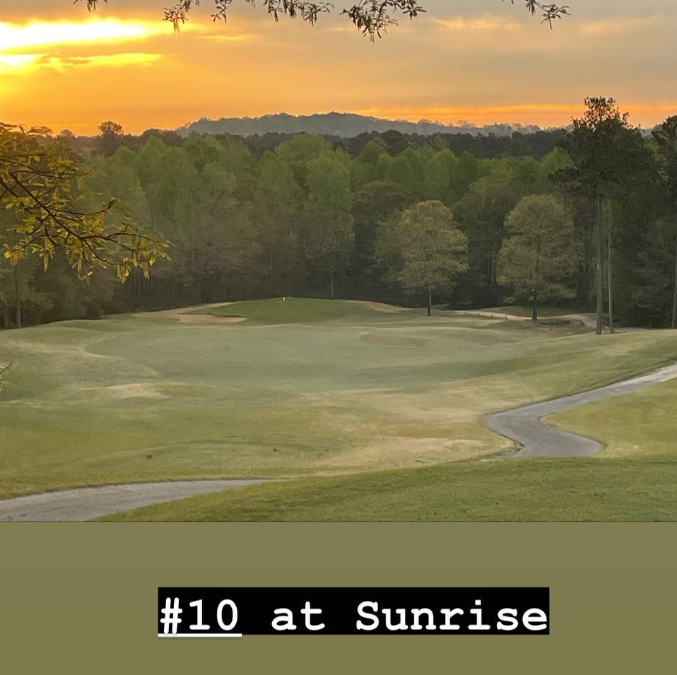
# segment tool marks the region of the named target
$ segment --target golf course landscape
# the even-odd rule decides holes
[[[624,332],[598,337],[581,323],[535,322],[495,311],[471,313],[406,309],[365,302],[279,298],[159,312],[118,315],[95,321],[77,320],[0,333],[1,361],[12,361],[0,399],[0,500],[72,488],[134,483],[218,479],[270,479],[262,484],[155,505],[109,517],[122,520],[676,520],[677,456],[674,415],[675,379],[550,416],[546,423],[600,441],[605,449],[593,457],[508,459],[517,445],[482,425],[487,414],[596,388],[677,362],[677,342],[673,331]]]

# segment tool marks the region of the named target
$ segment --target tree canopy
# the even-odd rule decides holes
[[[516,299],[530,302],[532,306],[532,320],[538,320],[538,301],[566,298],[569,293],[568,283],[580,262],[581,257],[581,246],[576,240],[573,221],[560,201],[551,195],[531,195],[523,198],[508,215],[505,222],[505,238],[498,258],[499,280],[502,284],[513,287],[516,293]]]
[[[506,277],[498,255],[514,234],[505,220],[525,196],[552,194],[573,218],[573,237],[584,258],[546,281],[537,297],[568,310],[592,311],[608,283],[594,272],[600,253],[613,262],[614,315],[621,325],[670,326],[674,307],[677,252],[677,168],[677,125],[670,119],[651,136],[629,126],[612,101],[590,100],[591,110],[557,149],[563,133],[516,134],[505,139],[447,134],[428,136],[376,132],[349,139],[301,134],[186,136],[151,130],[137,136],[122,133],[114,122],[103,124],[98,137],[51,136],[14,129],[2,130],[2,154],[7,157],[9,139],[26,154],[34,143],[40,153],[53,153],[57,166],[70,162],[70,181],[63,180],[65,209],[104,228],[102,260],[91,260],[100,270],[83,285],[63,249],[53,248],[44,273],[39,255],[45,238],[35,230],[37,251],[24,250],[17,266],[0,254],[0,326],[10,327],[144,309],[161,309],[212,302],[282,296],[331,297],[333,281],[336,297],[423,305],[430,289],[437,303],[463,309],[500,306],[513,300],[532,301],[532,286]],[[149,280],[133,263],[127,284],[117,283],[115,261],[131,253],[114,243],[127,222],[141,234],[160,231],[172,242],[172,259],[157,266]],[[0,187],[0,230],[0,248],[10,253],[29,232],[17,232],[30,212],[42,217],[39,207],[18,213],[15,198]],[[440,240],[420,227],[407,225],[421,236],[411,243],[397,228],[407,210],[419,216],[426,201],[426,219],[445,221]],[[451,228],[445,206],[467,241],[467,253],[454,254],[443,240]],[[428,241],[437,241],[430,258],[411,258]],[[437,268],[452,252],[463,270]],[[544,217],[531,220],[543,228],[557,210],[544,207]],[[62,232],[62,243],[77,246],[77,237]],[[519,245],[529,252],[538,238],[532,236]],[[520,263],[511,270],[526,274],[528,265]],[[42,171],[40,161],[31,159],[32,168]],[[81,276],[92,270],[83,260]],[[57,227],[49,218],[44,224],[52,231]],[[545,238],[548,245],[563,232]],[[569,254],[575,244],[560,245]],[[128,230],[127,244],[136,241]]]
[[[432,313],[432,293],[441,288],[453,288],[458,277],[469,268],[466,260],[468,245],[467,236],[459,228],[450,209],[441,202],[433,200],[418,203],[406,210],[399,218],[384,222],[377,247],[379,256],[387,263],[390,269],[387,275],[397,281],[406,293],[414,294],[424,291],[427,295],[429,317]]]
[[[95,268],[117,267],[119,279],[125,281],[132,267],[141,267],[146,276],[157,258],[166,257],[167,242],[144,233],[128,218],[111,218],[111,210],[116,200],[111,199],[96,210],[82,209],[83,196],[78,190],[88,172],[81,157],[71,152],[68,147],[50,137],[48,129],[16,127],[0,123],[0,204],[14,215],[15,220],[11,228],[16,236],[12,242],[4,244],[4,257],[16,265],[30,253],[41,257],[45,271],[56,251],[61,249],[80,277],[88,277]]]
[[[418,0],[353,0],[353,4],[342,9],[339,14],[346,16],[358,30],[372,39],[382,36],[390,26],[397,25],[399,17],[414,19],[426,11]],[[315,24],[322,14],[327,14],[336,8],[334,4],[325,0],[262,0],[261,4],[276,22],[281,16],[298,17],[311,24]],[[524,7],[533,15],[540,14],[543,21],[552,27],[553,22],[569,14],[569,6],[535,0],[524,0]],[[164,10],[164,18],[173,24],[176,31],[187,20],[189,12],[196,6],[200,6],[200,0],[177,0],[174,5]],[[213,0],[212,17],[214,21],[221,20],[225,21],[234,0]],[[85,0],[89,11],[94,11],[101,0]],[[255,5],[255,0],[244,0],[247,4]],[[509,0],[514,5],[516,0]]]
[[[662,184],[663,191],[666,199],[666,208],[668,219],[672,224],[673,241],[677,243],[677,116],[671,116],[653,131],[653,140],[658,162],[659,174]],[[677,245],[675,246],[675,260],[671,325],[673,329],[677,328]]]
[[[650,192],[654,168],[640,129],[632,127],[628,121],[628,113],[622,114],[613,98],[590,97],[585,99],[586,111],[582,118],[573,120],[572,129],[561,142],[562,148],[566,150],[572,161],[571,166],[557,173],[556,178],[560,185],[581,202],[586,202],[596,233],[597,262],[596,260],[597,333],[601,334],[604,329],[604,237],[603,211],[605,200],[609,214],[613,214],[611,202],[637,192],[638,185],[646,192]],[[611,329],[613,333],[611,294],[610,290],[609,311]],[[609,243],[608,262],[611,266],[611,244]],[[613,229],[609,225],[609,234]]]

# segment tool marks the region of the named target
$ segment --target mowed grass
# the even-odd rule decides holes
[[[107,520],[174,521],[508,521],[677,521],[677,422],[675,415],[676,379],[636,392],[602,401],[546,417],[546,422],[603,441],[606,449],[597,457],[464,462],[430,468],[373,473],[366,475],[313,479],[292,483],[266,485],[158,505],[113,516]]]
[[[271,324],[316,323],[347,318],[357,318],[361,317],[374,319],[378,316],[374,310],[363,304],[355,302],[332,302],[320,299],[304,299],[289,297],[264,300],[239,302],[221,307],[199,310],[195,313],[205,313],[217,316],[236,316],[245,318],[251,322]]]
[[[244,477],[299,478],[326,476],[341,483],[344,474],[435,466],[431,471],[470,471],[474,460],[508,450],[512,444],[482,427],[479,420],[483,414],[612,382],[677,360],[677,342],[671,332],[648,332],[599,337],[543,327],[444,314],[428,318],[420,310],[388,313],[357,303],[289,299],[235,304],[208,311],[249,317],[245,323],[226,325],[194,325],[179,322],[175,312],[120,316],[100,321],[75,321],[0,333],[0,362],[13,361],[0,402],[0,497],[87,485],[179,479]]]
[[[601,456],[607,458],[641,459],[649,455],[654,459],[673,461],[677,456],[677,378],[631,394],[608,399],[546,417],[545,421],[549,424],[572,431],[600,441],[606,446]],[[677,465],[672,470],[672,478],[677,482]],[[677,490],[674,501],[677,505]],[[672,334],[677,341],[677,333]]]
[[[669,459],[607,460],[597,458],[510,460],[490,462],[463,462],[435,467],[326,478],[316,478],[295,482],[263,485],[147,507],[100,519],[114,521],[491,521],[677,521],[677,455]]]
[[[677,521],[677,420],[675,416],[677,381],[673,380],[642,391],[594,403],[545,418],[548,423],[592,437],[606,444],[604,452],[594,458],[512,460],[477,463],[464,462],[427,469],[383,472],[367,475],[307,480],[299,483],[267,485],[158,505],[113,516],[107,520],[175,521],[469,521]]]

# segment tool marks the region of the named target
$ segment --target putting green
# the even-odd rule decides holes
[[[244,323],[211,325],[181,322],[176,311],[119,316],[99,321],[75,321],[0,333],[0,362],[14,360],[0,403],[1,452],[0,457],[0,497],[85,485],[186,478],[303,477],[415,467],[475,459],[509,449],[510,444],[478,424],[483,414],[616,381],[677,360],[677,343],[669,332],[628,333],[600,338],[587,334],[568,334],[564,329],[443,314],[428,319],[418,310],[391,312],[382,307],[339,301],[278,300],[234,304],[201,311],[248,318]]]

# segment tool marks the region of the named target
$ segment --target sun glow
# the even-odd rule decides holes
[[[422,119],[428,119],[447,124],[463,126],[467,120],[477,125],[504,123],[536,124],[543,127],[568,125],[574,117],[580,117],[584,111],[584,106],[580,103],[545,104],[541,103],[519,104],[464,106],[379,107],[372,107],[355,110],[359,114],[391,119],[400,119],[416,122]],[[674,114],[677,109],[677,102],[637,103],[627,102],[622,105],[624,111],[630,112],[631,123],[650,127],[666,117]]]
[[[583,12],[550,30],[521,12],[493,14],[462,7],[481,3],[448,3],[451,9],[430,13],[414,24],[405,23],[375,45],[360,38],[352,24],[337,17],[312,28],[298,21],[272,22],[265,13],[234,15],[231,24],[213,23],[205,6],[175,36],[172,24],[162,21],[161,3],[110,2],[93,15],[65,0],[33,0],[6,4],[26,7],[0,14],[0,118],[93,134],[102,119],[113,119],[133,134],[150,127],[176,128],[194,119],[264,115],[270,113],[308,114],[332,110],[362,113],[390,119],[429,119],[455,125],[464,120],[477,125],[500,123],[536,124],[542,127],[567,125],[583,113],[583,98],[590,95],[616,95],[623,110],[631,113],[631,123],[650,127],[677,111],[677,90],[674,76],[677,60],[673,46],[675,22],[674,0],[654,0],[665,7],[664,12],[629,16],[625,11]],[[379,77],[361,77],[367,64]]]
[[[89,20],[82,22],[33,22],[26,24],[18,24],[0,23],[0,54],[40,46],[125,41],[142,39],[161,34],[172,34],[172,28],[165,23],[158,21]]]
[[[0,72],[11,70],[15,70],[20,68],[24,68],[34,63],[41,55],[30,54],[22,55],[6,55],[0,54]]]

